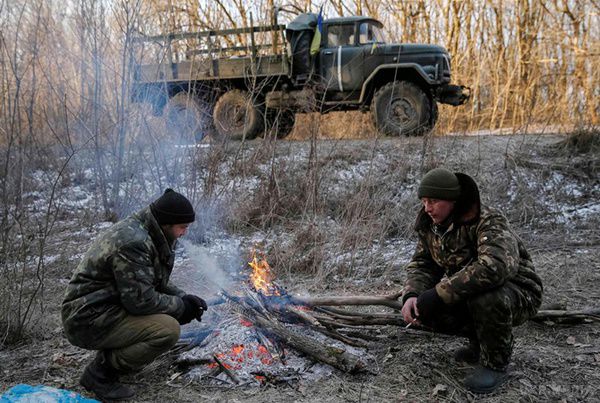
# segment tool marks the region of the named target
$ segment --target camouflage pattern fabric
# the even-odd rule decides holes
[[[522,323],[535,314],[541,303],[543,287],[540,278],[535,272],[531,258],[520,239],[510,227],[506,218],[496,210],[481,206],[477,184],[467,175],[457,173],[461,187],[461,195],[445,228],[434,225],[430,217],[421,208],[415,227],[418,237],[415,253],[406,268],[407,274],[402,298],[403,302],[412,297],[416,297],[424,291],[434,287],[446,305],[433,321],[433,328],[442,331],[464,325],[470,325],[472,338],[476,337],[482,349],[482,363],[493,368],[501,368],[507,364],[512,350],[512,327]],[[443,318],[449,315],[454,324],[447,323]],[[456,320],[461,315],[465,316],[467,322]]]
[[[435,332],[458,335],[468,338],[480,346],[480,363],[485,366],[500,371],[506,369],[511,357],[514,342],[512,328],[522,324],[536,313],[541,301],[515,284],[509,282],[502,286],[453,305],[445,305],[431,318],[421,318],[422,324]]]
[[[435,286],[440,297],[448,304],[452,304],[498,287],[510,281],[528,291],[539,299],[542,293],[542,284],[534,269],[531,259],[522,242],[512,231],[505,217],[496,211],[488,208],[482,208],[479,220],[463,225],[452,223],[444,233],[436,233],[432,224],[426,227],[421,227],[417,230],[419,238],[412,260],[407,266],[407,279],[404,285],[403,301],[412,296],[417,296],[422,292]]]
[[[186,294],[169,281],[174,261],[174,252],[148,207],[117,223],[94,241],[75,271],[68,286],[62,306],[62,320],[66,336],[72,344],[89,349],[95,349],[112,328],[129,315],[167,314],[175,318],[181,316],[184,310],[184,304],[181,297]]]

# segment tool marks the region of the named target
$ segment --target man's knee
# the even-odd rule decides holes
[[[110,359],[113,366],[118,369],[124,371],[136,370],[151,362],[161,354],[167,351],[177,343],[180,333],[180,325],[175,319],[168,315],[164,314],[154,314],[154,315],[130,317],[128,321],[128,326],[131,334],[136,334],[136,338],[131,338],[127,343],[123,343],[120,348],[114,348],[110,349]],[[122,332],[126,329],[121,329],[122,338],[127,338]]]
[[[468,308],[472,316],[475,321],[481,320],[485,321],[490,320],[494,321],[501,320],[508,320],[512,322],[512,305],[509,294],[502,287],[491,291],[480,294],[467,301]]]
[[[175,345],[179,338],[180,334],[180,325],[177,320],[170,316],[165,314],[150,315],[151,320],[154,322],[153,327],[153,338],[155,343],[168,349]]]

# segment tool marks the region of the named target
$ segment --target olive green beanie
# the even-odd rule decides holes
[[[418,195],[419,199],[425,197],[444,200],[457,200],[460,195],[460,185],[457,176],[449,170],[442,168],[436,168],[429,171],[422,179],[418,189]]]

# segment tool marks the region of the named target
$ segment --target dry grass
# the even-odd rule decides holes
[[[570,134],[567,137],[564,141],[558,143],[554,148],[556,150],[557,154],[561,152],[568,155],[585,154],[589,154],[588,157],[593,158],[597,158],[600,153],[600,129],[597,127],[583,127],[575,130]]]

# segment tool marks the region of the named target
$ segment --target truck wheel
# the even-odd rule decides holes
[[[285,109],[269,109],[267,113],[268,119],[268,129],[272,129],[275,134],[277,138],[283,138],[292,132],[295,122],[295,114],[293,111]]]
[[[217,101],[214,110],[213,119],[215,128],[220,136],[224,139],[240,140],[244,138],[248,139],[252,139],[262,132],[264,124],[263,107],[256,105],[248,92],[239,90],[231,90],[222,95]]]
[[[180,92],[168,100],[163,114],[166,120],[167,129],[179,144],[193,144],[202,140],[205,136],[211,132],[211,122],[209,106],[203,102],[195,95],[187,92]]]
[[[433,125],[435,119],[432,119],[432,102],[422,89],[415,84],[407,81],[395,81],[387,84],[379,89],[374,95],[371,107],[375,124],[379,132],[385,135],[397,136],[402,135],[421,135],[430,131]]]

